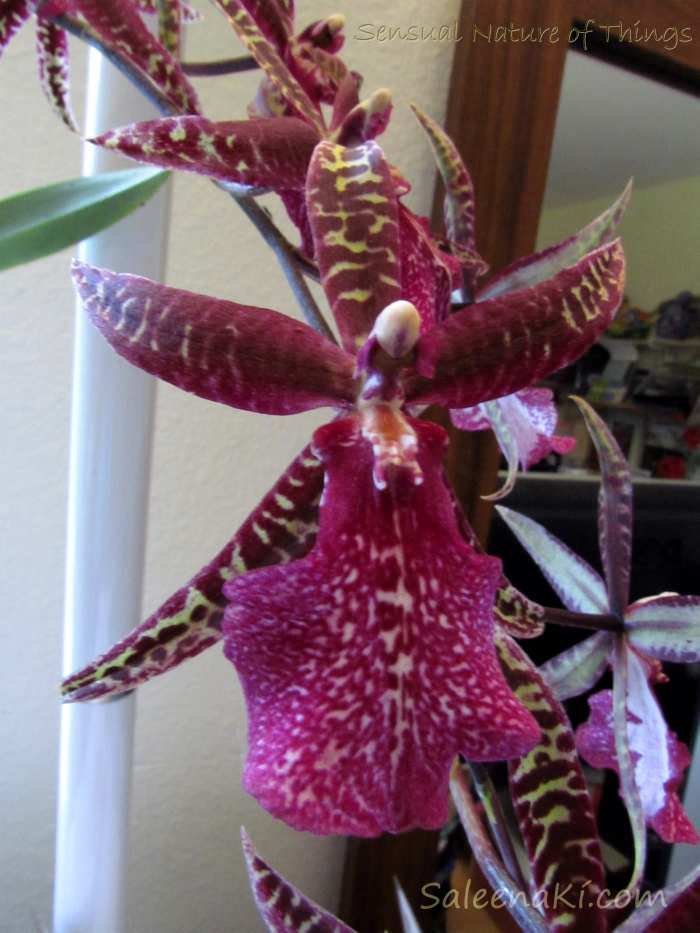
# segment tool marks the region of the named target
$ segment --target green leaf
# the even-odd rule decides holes
[[[0,201],[0,271],[48,255],[98,232],[126,216],[149,199],[168,178],[169,172],[152,168],[137,168],[68,180],[17,194]]]

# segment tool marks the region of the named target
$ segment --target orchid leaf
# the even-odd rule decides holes
[[[576,263],[589,252],[610,241],[625,211],[631,195],[633,181],[630,181],[621,195],[612,206],[578,233],[560,243],[532,255],[517,260],[505,268],[488,283],[477,295],[477,301],[488,300],[508,292],[537,284],[557,274],[562,270]]]
[[[502,505],[495,509],[536,563],[549,583],[567,608],[577,612],[592,613],[608,613],[607,594],[602,579],[586,562],[537,522]]]
[[[38,6],[39,0],[3,0],[0,10],[0,56],[12,37],[33,14]]]
[[[616,929],[616,933],[695,933],[700,912],[700,865],[681,880],[659,891],[653,892],[645,892],[638,900],[638,905],[634,912],[621,924]]]
[[[240,38],[273,84],[297,114],[321,135],[325,134],[325,126],[320,112],[309,97],[280,55],[274,44],[265,36],[240,0],[212,0],[229,20]]]
[[[115,350],[132,364],[197,396],[245,410],[271,414],[290,414],[320,407],[350,405],[354,399],[354,359],[308,326],[278,312],[207,297],[157,284],[141,277],[115,273],[75,262],[73,267],[75,289],[94,324]]]
[[[147,201],[168,178],[168,173],[150,168],[138,168],[69,180],[14,195],[0,202],[0,270],[39,258],[71,245],[105,228],[126,216]]]
[[[520,930],[524,933],[550,933],[550,928],[546,921],[528,901],[527,892],[523,891],[505,869],[482,825],[481,820],[461,766],[456,761],[453,766],[450,782],[450,791],[462,825],[466,833],[472,852],[485,877],[494,891],[500,892],[501,900],[518,923]]]
[[[576,749],[575,738],[564,710],[547,683],[527,656],[513,640],[498,633],[496,639],[497,650],[507,681],[520,700],[533,714],[541,729],[541,740],[527,755],[509,766],[512,799],[531,868],[533,893],[540,899],[551,932],[576,931],[580,933],[604,933],[607,929],[607,919],[599,899],[603,892],[605,879],[592,804]],[[565,891],[567,895],[559,900],[556,895]]]
[[[37,47],[40,81],[45,94],[54,111],[70,130],[77,132],[76,124],[71,111],[69,96],[69,69],[68,65],[69,53],[67,36],[65,31],[43,17],[39,17],[37,25]]]
[[[319,138],[315,130],[297,118],[282,117],[218,123],[195,115],[185,115],[132,124],[111,130],[90,142],[140,161],[166,168],[196,173],[227,182],[262,188],[303,190],[308,165]]]
[[[362,416],[356,415],[319,428],[312,446],[324,464],[325,480],[316,545],[306,557],[288,565],[252,571],[227,583],[223,592],[232,602],[223,616],[224,652],[237,668],[248,706],[249,744],[243,785],[274,815],[300,830],[373,836],[383,831],[402,832],[414,827],[437,828],[446,822],[448,770],[458,751],[471,760],[494,760],[517,756],[533,745],[539,734],[533,720],[506,687],[493,647],[493,599],[500,576],[500,561],[472,553],[458,532],[442,477],[445,432],[438,426],[414,420],[421,484],[405,484],[406,474],[383,490],[373,480],[374,456],[362,430]]]
[[[172,669],[183,661],[200,653],[221,638],[221,622],[227,601],[222,593],[225,582],[252,569],[298,559],[308,552],[315,539],[323,476],[320,463],[307,447],[292,463],[222,551],[191,580],[127,637],[86,667],[70,675],[62,682],[63,701],[89,700],[119,694]]]
[[[351,353],[356,353],[371,331],[376,317],[383,308],[402,297],[399,258],[398,206],[389,167],[378,144],[373,141],[349,148],[323,140],[315,149],[307,177],[307,205],[322,282],[339,330],[343,346]]]
[[[579,695],[593,687],[604,673],[611,659],[612,644],[610,634],[606,632],[597,632],[541,665],[539,669],[541,674],[552,688],[560,702]]]
[[[263,861],[246,832],[242,830],[242,843],[247,865],[250,882],[256,904],[269,933],[354,933],[347,925],[312,901]]]
[[[582,414],[598,454],[601,479],[598,501],[598,516],[600,551],[609,597],[609,608],[613,613],[622,614],[626,609],[629,599],[629,592],[632,540],[632,482],[630,469],[615,439],[603,420],[584,399],[573,397]]]
[[[625,630],[631,644],[640,651],[657,659],[679,663],[692,663],[700,660],[700,596],[683,596],[673,593],[666,593],[642,599],[630,605],[625,613]]]
[[[409,371],[403,378],[408,403],[437,404],[450,408],[462,408],[513,393],[528,386],[578,358],[608,327],[622,299],[625,278],[624,255],[618,241],[600,248],[546,282],[466,307],[436,325],[430,333],[437,347],[437,363],[434,378],[429,380]]]

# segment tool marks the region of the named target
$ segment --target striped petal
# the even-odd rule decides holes
[[[242,121],[216,122],[193,115],[135,123],[112,130],[90,141],[139,161],[167,168],[196,173],[220,180],[249,186],[279,190],[303,190],[307,169],[315,146],[319,140],[317,132],[299,119],[291,117],[277,117]]]
[[[44,18],[39,16],[37,26],[37,51],[41,86],[54,111],[65,124],[73,131],[77,129],[70,105],[69,95],[68,40],[65,31]]]
[[[401,297],[398,216],[398,206],[390,169],[378,144],[373,141],[349,148],[324,140],[316,147],[307,176],[307,206],[323,285],[339,329],[343,346],[350,352],[356,353],[366,340],[380,311]]]
[[[504,759],[523,753],[538,739],[538,728],[506,687],[493,648],[493,597],[501,573],[498,560],[474,554],[459,535],[440,469],[446,434],[436,426],[414,421],[423,482],[416,486],[410,471],[397,467],[386,489],[378,490],[373,480],[373,451],[363,434],[360,416],[320,428],[313,441],[327,471],[317,544],[308,556],[284,568],[266,568],[233,580],[224,589],[232,603],[224,616],[225,653],[238,669],[248,704],[249,750],[243,784],[271,812],[297,829],[368,836],[384,831],[399,832],[418,826],[437,828],[445,821],[449,765],[459,751],[472,760]]]
[[[700,596],[684,596],[673,593],[664,593],[637,601],[628,607],[624,617],[625,629],[630,643],[639,650],[657,659],[674,662],[690,663],[700,661]]]
[[[461,408],[510,394],[528,386],[578,358],[608,327],[622,299],[625,278],[624,255],[618,241],[600,248],[546,282],[464,308],[436,326],[431,334],[437,346],[438,360],[433,380],[427,380],[414,373],[405,375],[406,401],[424,404],[437,404],[450,408]]]
[[[667,842],[699,843],[700,839],[684,811],[677,792],[683,779],[683,774],[690,761],[688,750],[668,728],[648,681],[648,669],[633,649],[625,648],[628,667],[627,702],[627,733],[634,770],[634,780],[638,789],[646,822]],[[616,750],[612,691],[606,690],[596,694],[589,699],[591,715],[587,723],[579,727],[576,737],[580,753],[593,767],[614,769],[619,775],[618,759]]]
[[[320,407],[350,405],[354,399],[354,359],[304,324],[272,310],[241,305],[170,288],[136,276],[122,275],[74,262],[74,283],[79,296],[96,327],[122,357],[153,375],[201,397],[245,410],[271,414],[289,414]]]
[[[298,889],[287,881],[266,863],[262,859],[244,830],[242,830],[242,842],[251,886],[257,907],[270,933],[354,933],[351,929],[334,916],[309,899]]]
[[[541,741],[524,757],[509,766],[510,786],[514,806],[531,869],[533,894],[542,906],[552,932],[604,933],[607,929],[607,919],[601,907],[605,879],[592,804],[576,749],[575,738],[564,710],[552,691],[530,660],[513,640],[498,635],[497,648],[507,681],[520,701],[530,710],[541,729]]]
[[[540,667],[540,672],[552,688],[560,701],[580,695],[593,687],[601,677],[610,663],[614,646],[614,637],[607,632],[597,632],[551,659]]]
[[[477,301],[484,301],[512,291],[535,285],[548,279],[577,262],[589,252],[610,241],[625,211],[631,195],[632,185],[631,180],[621,195],[612,206],[579,232],[558,244],[529,256],[517,260],[502,270],[477,296]]]
[[[292,463],[222,551],[191,580],[127,637],[86,667],[70,675],[62,682],[63,701],[87,700],[116,695],[131,689],[171,669],[209,647],[221,638],[221,622],[227,601],[222,593],[225,582],[254,568],[289,562],[305,555],[314,544],[318,523],[318,504],[321,496],[323,475],[320,463],[307,447]]]

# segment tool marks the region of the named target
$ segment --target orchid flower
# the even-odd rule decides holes
[[[629,604],[629,589],[632,528],[632,482],[629,468],[609,429],[585,401],[577,400],[599,454],[602,482],[599,503],[599,535],[605,580],[561,542],[532,520],[499,506],[498,511],[536,561],[568,610],[601,615],[611,614],[619,620],[619,632],[600,631],[549,661],[542,669],[561,699],[577,696],[594,686],[612,660],[615,688],[590,697],[591,719],[576,732],[580,753],[594,766],[614,768],[621,776],[621,790],[636,829],[637,861],[636,880],[642,863],[640,822],[651,826],[668,842],[698,842],[698,837],[682,807],[677,792],[690,759],[686,747],[668,730],[650,685],[660,679],[660,660],[691,662],[700,660],[700,597],[666,593]]]
[[[618,243],[603,247],[545,283],[468,308],[422,332],[419,312],[403,293],[398,230],[399,207],[392,172],[374,140],[351,148],[326,140],[315,148],[307,178],[307,206],[321,278],[345,348],[339,348],[306,326],[275,312],[197,296],[135,278],[76,265],[76,286],[88,313],[114,348],[134,364],[200,396],[257,412],[283,414],[330,405],[342,416],[316,432],[311,446],[326,475],[317,538],[310,554],[287,565],[253,570],[225,583],[224,650],[238,668],[248,703],[250,748],[243,783],[269,810],[299,828],[367,835],[444,823],[449,765],[458,751],[477,761],[522,755],[537,739],[540,729],[506,686],[493,647],[493,603],[501,575],[499,561],[473,552],[460,534],[440,464],[446,440],[441,429],[412,419],[406,409],[435,403],[455,407],[515,391],[579,355],[608,323],[620,300],[624,265]]]

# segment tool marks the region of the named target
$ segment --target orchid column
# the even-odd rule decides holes
[[[155,380],[117,358],[92,327],[80,306],[76,313],[70,463],[63,669],[65,674],[79,667],[127,633],[139,621],[147,505]],[[134,711],[133,695],[104,703],[68,706],[62,712],[54,903],[54,933],[119,933],[125,929],[124,890]],[[86,261],[162,278],[169,194],[163,191],[148,204],[116,226],[82,244],[80,254]],[[94,136],[111,126],[154,116],[143,96],[94,50],[89,51],[86,137]],[[83,174],[94,174],[123,167],[120,158],[92,146],[85,146]]]

